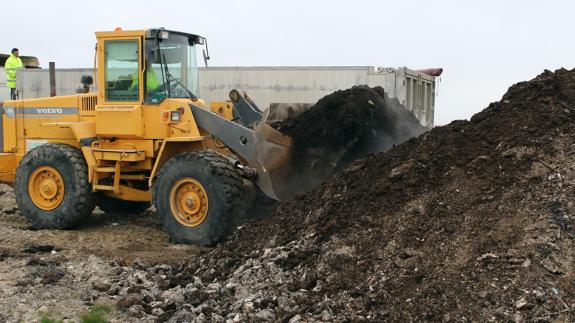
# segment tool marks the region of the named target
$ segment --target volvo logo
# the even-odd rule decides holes
[[[36,108],[37,113],[40,114],[62,114],[63,112],[64,111],[60,108]]]

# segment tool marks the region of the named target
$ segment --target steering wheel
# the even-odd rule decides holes
[[[176,85],[183,79],[180,77],[178,78],[172,78],[164,83],[160,85],[155,89],[152,91],[157,92],[163,92],[165,91],[168,84],[170,85],[170,89],[172,89]]]

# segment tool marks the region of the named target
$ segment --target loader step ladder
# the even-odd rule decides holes
[[[96,164],[93,183],[93,190],[98,191],[102,190],[113,191],[116,193],[120,193],[120,179],[124,177],[127,179],[134,176],[140,176],[138,175],[121,175],[122,166],[122,162],[137,162],[145,160],[145,152],[141,150],[131,149],[108,149],[94,148],[92,149],[95,159],[96,157]],[[110,174],[113,174],[113,181],[112,185],[100,184],[100,180],[104,178],[108,178]]]
[[[119,189],[121,169],[121,165],[120,161],[116,161],[114,167],[109,167],[105,166],[105,167],[96,166],[95,171],[95,175],[93,183],[93,190],[109,190],[118,193],[120,188]],[[102,174],[108,174],[110,173],[114,173],[113,181],[113,185],[104,185],[98,184]]]
[[[135,162],[139,161],[143,161],[145,158],[145,152],[141,150],[131,149],[133,150],[119,149],[111,149],[93,148],[92,150],[96,159],[98,160],[117,161]]]

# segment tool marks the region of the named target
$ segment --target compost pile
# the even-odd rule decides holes
[[[409,138],[422,133],[424,129],[419,123],[413,114],[397,103],[397,99],[393,100],[389,99],[383,88],[378,86],[373,88],[363,85],[359,85],[346,90],[337,91],[324,97],[308,110],[278,123],[274,126],[283,133],[294,139],[295,145],[300,149],[327,147],[334,149],[351,146],[360,141],[368,142],[373,144],[378,143],[387,148],[405,138]]]
[[[426,131],[413,114],[400,104],[398,100],[389,98],[381,86],[371,88],[365,85],[359,85],[349,89],[337,91],[322,98],[317,103],[301,113],[295,113],[282,120],[271,122],[272,126],[293,140],[294,150],[289,181],[282,184],[291,188],[292,193],[307,191],[329,178],[355,160],[366,157],[368,154],[382,152]]]
[[[500,101],[493,103],[467,121],[456,121],[410,140],[388,151],[355,162],[322,186],[283,203],[273,216],[245,226],[228,241],[179,266],[119,266],[116,291],[121,297],[119,304],[137,315],[172,321],[347,321],[497,321],[572,322],[575,318],[575,278],[574,274],[575,236],[575,72],[562,69],[555,72],[546,71],[531,81],[513,85]]]

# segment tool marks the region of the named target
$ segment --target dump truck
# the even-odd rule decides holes
[[[0,103],[0,182],[13,186],[19,210],[36,228],[67,229],[75,228],[88,218],[96,205],[106,213],[143,211],[153,203],[160,221],[172,240],[179,243],[211,245],[225,238],[235,227],[235,222],[247,209],[256,207],[260,201],[265,206],[280,199],[275,188],[274,171],[289,154],[290,140],[259,120],[263,117],[259,108],[238,91],[234,101],[211,102],[208,107],[196,94],[198,69],[196,55],[197,46],[207,45],[205,39],[198,35],[158,28],[142,30],[116,30],[96,33],[95,81],[92,77],[81,78],[87,89],[93,83],[97,83],[98,92],[32,99],[19,99]]]

